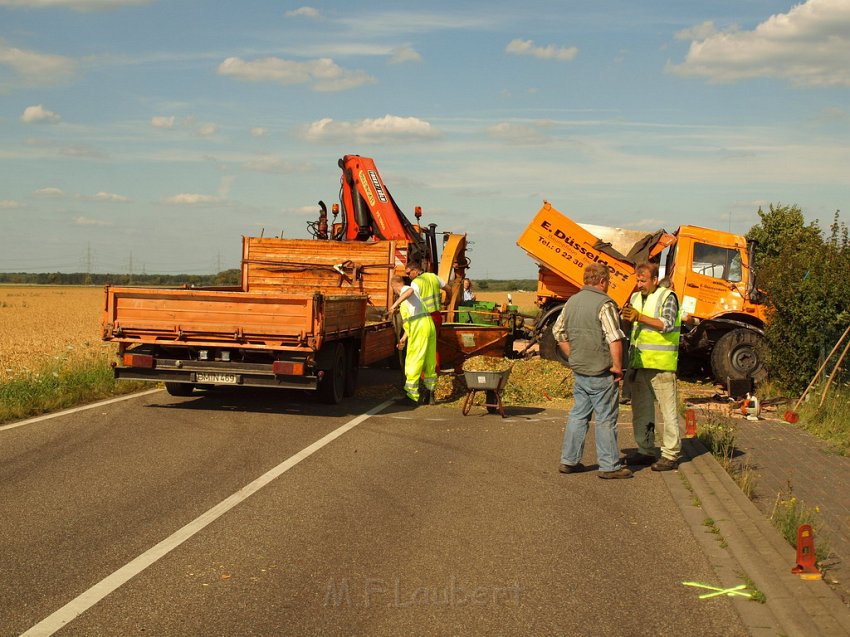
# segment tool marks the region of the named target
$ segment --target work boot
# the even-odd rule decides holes
[[[564,474],[575,473],[583,471],[585,467],[580,463],[576,463],[575,465],[571,465],[563,463],[559,464],[559,472]]]
[[[651,470],[657,472],[674,470],[678,468],[678,461],[662,457],[657,461],[651,465]]]
[[[633,472],[626,467],[622,467],[614,471],[607,471],[609,472],[599,471],[597,476],[602,479],[627,479],[633,477]]]
[[[430,397],[431,393],[428,389],[424,389],[420,391],[419,404],[425,405],[430,404]]]

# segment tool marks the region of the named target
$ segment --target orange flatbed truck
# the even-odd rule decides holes
[[[725,385],[731,380],[751,379],[762,380],[767,374],[760,351],[766,317],[763,294],[757,288],[751,264],[753,247],[741,235],[687,225],[670,234],[663,230],[653,233],[577,223],[546,202],[516,242],[539,265],[537,304],[540,310],[533,332],[544,358],[559,360],[561,355],[552,335],[552,326],[566,301],[583,287],[583,269],[593,261],[607,265],[611,274],[608,294],[621,306],[625,305],[636,288],[634,265],[642,261],[663,262],[664,275],[670,278],[682,311],[689,315],[688,321],[683,322],[680,349],[680,366],[692,364],[709,367],[716,380]]]
[[[102,339],[118,344],[119,361],[114,370],[116,378],[163,382],[172,395],[189,395],[198,385],[236,385],[317,390],[323,402],[336,403],[355,392],[358,367],[396,356],[396,335],[393,323],[382,318],[393,297],[389,278],[404,266],[406,242],[349,242],[243,237],[242,284],[234,288],[140,288],[107,286],[102,323]]]

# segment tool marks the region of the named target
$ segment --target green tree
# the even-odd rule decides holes
[[[789,390],[796,392],[802,390],[814,374],[826,351],[830,349],[850,320],[847,309],[850,305],[850,282],[847,275],[850,270],[850,253],[847,228],[836,213],[827,238],[816,221],[807,225],[798,206],[771,206],[768,211],[759,210],[760,223],[751,229],[746,238],[759,241],[757,264],[760,288],[767,293],[769,300],[769,318],[766,335],[769,351],[768,364],[772,377]]]

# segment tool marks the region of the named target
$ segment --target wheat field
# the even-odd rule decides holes
[[[0,286],[0,382],[41,373],[52,367],[56,367],[68,360],[100,358],[107,362],[114,352],[114,346],[100,341],[100,323],[105,291],[100,287],[48,286]]]
[[[103,287],[47,286],[0,286],[0,381],[36,374],[69,360],[100,358],[107,362],[114,353],[114,345],[100,341],[100,323],[104,297]],[[524,309],[534,305],[534,292],[512,292],[513,303]],[[476,291],[478,300],[507,302],[507,292]]]
[[[511,294],[511,303],[517,306],[519,312],[528,315],[533,315],[536,311],[536,307],[535,303],[537,296],[535,291],[516,291],[510,292],[500,291],[498,292],[475,290],[476,299],[480,301],[487,301],[499,303],[506,303],[508,294]]]

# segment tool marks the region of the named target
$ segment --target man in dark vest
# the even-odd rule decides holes
[[[574,403],[569,414],[563,441],[559,471],[563,473],[574,473],[585,469],[580,463],[591,416],[595,413],[596,421],[595,439],[600,479],[620,479],[633,477],[632,471],[620,463],[617,422],[619,413],[618,384],[623,376],[622,361],[624,334],[620,327],[620,319],[617,305],[607,294],[610,273],[607,267],[595,262],[585,269],[583,277],[584,287],[567,302],[553,327],[553,334],[563,354],[568,357],[573,374],[573,393]]]

